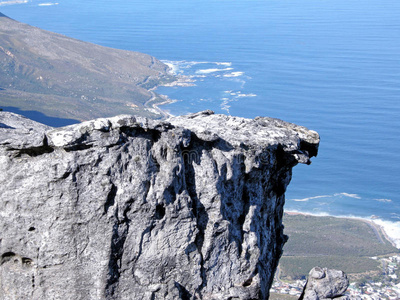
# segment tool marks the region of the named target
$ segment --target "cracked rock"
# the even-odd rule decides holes
[[[246,119],[213,114],[210,110],[196,114],[157,121],[126,115],[91,121],[56,129],[48,127],[9,112],[0,112],[0,256],[0,298],[5,300],[14,299],[60,299],[64,300],[89,299],[205,299],[267,299],[271,283],[287,237],[283,233],[282,219],[285,190],[290,181],[292,167],[299,163],[309,163],[310,158],[318,153],[319,134],[302,127],[271,118]]]

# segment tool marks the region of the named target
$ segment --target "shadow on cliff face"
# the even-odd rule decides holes
[[[216,258],[223,261],[228,258],[224,252],[229,252],[229,258],[236,256],[234,264],[247,265],[249,271],[234,275],[234,280],[240,280],[240,286],[234,288],[252,299],[256,297],[265,298],[268,294],[267,287],[272,284],[273,273],[278,265],[272,261],[266,261],[268,253],[273,246],[272,257],[278,261],[282,253],[282,247],[286,241],[283,235],[281,220],[279,216],[283,214],[283,200],[285,188],[278,182],[282,177],[291,176],[287,172],[289,168],[281,162],[277,163],[272,174],[266,178],[270,164],[269,159],[264,161],[260,156],[260,168],[251,175],[246,170],[246,156],[242,153],[231,157],[225,161],[216,161],[216,157],[211,157],[214,170],[219,176],[216,188],[218,192],[213,201],[220,202],[220,213],[223,218],[219,220],[211,219],[208,214],[210,207],[205,207],[201,202],[196,191],[196,182],[195,165],[200,166],[206,158],[202,156],[204,152],[211,153],[214,148],[227,153],[234,149],[231,144],[220,138],[211,142],[202,140],[192,133],[190,146],[184,151],[185,177],[186,184],[190,197],[193,202],[193,212],[196,217],[199,231],[195,241],[197,248],[202,254],[201,272],[203,283],[196,292],[201,292],[208,284],[209,279],[207,277],[212,268],[218,268],[219,262],[211,262]],[[212,228],[212,237],[219,246],[210,252],[203,247],[206,231]],[[275,195],[276,203],[271,204],[272,199],[265,201],[271,194]],[[182,292],[185,296],[187,292],[181,288]],[[252,238],[256,237],[255,246]],[[260,255],[254,254],[260,251]]]
[[[22,115],[30,119],[43,124],[54,127],[61,127],[70,125],[80,123],[80,121],[72,119],[59,118],[53,117],[48,116],[40,112],[36,111],[28,111],[20,110],[19,108],[15,107],[2,107],[3,110],[11,112]],[[1,87],[0,90],[2,90]]]
[[[200,273],[201,271],[202,284],[196,292],[200,292],[207,284],[207,279],[205,267],[204,268],[205,259],[203,256],[202,249],[204,242],[206,228],[209,221],[208,215],[204,206],[199,199],[196,190],[196,184],[195,171],[192,163],[200,164],[200,153],[190,151],[183,155],[185,171],[185,181],[187,189],[189,195],[192,200],[192,204],[193,214],[196,216],[198,232],[195,241],[196,246],[198,250],[202,257]],[[202,142],[192,133],[192,149],[195,142],[197,144]],[[188,300],[193,295],[186,295],[189,296]],[[179,289],[180,293],[182,289],[181,286]],[[185,294],[186,290],[181,292]]]
[[[249,272],[243,276],[240,289],[251,298],[257,296],[264,299],[269,292],[267,287],[272,285],[273,275],[277,267],[279,259],[282,254],[282,249],[288,238],[283,233],[283,227],[281,222],[283,213],[284,195],[286,188],[284,182],[291,178],[291,169],[295,163],[291,157],[285,153],[282,147],[278,145],[276,152],[276,164],[270,173],[269,153],[262,153],[259,159],[260,165],[250,173],[246,171],[246,158],[244,154],[234,155],[229,163],[229,168],[226,163],[220,166],[214,165],[215,171],[219,173],[219,178],[217,184],[221,203],[220,212],[223,217],[223,221],[214,223],[214,238],[216,239],[225,232],[228,236],[226,248],[236,244],[237,252],[237,259],[249,265]],[[211,144],[202,142],[204,147],[209,154],[212,148],[228,152],[235,148],[229,143],[221,138]],[[252,253],[257,247],[261,253],[253,257]],[[267,261],[268,251],[272,252],[273,259]],[[256,244],[252,245],[252,234],[256,237]],[[196,163],[200,165],[201,155]],[[253,279],[259,276],[259,282]],[[250,150],[241,146],[245,151]],[[224,222],[228,223],[227,228]]]

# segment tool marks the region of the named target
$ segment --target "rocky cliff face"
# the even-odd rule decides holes
[[[319,139],[317,132],[275,119],[257,118],[253,120],[217,115],[208,111],[193,115],[174,118],[161,122],[128,116],[100,119],[58,129],[50,128],[11,113],[0,112],[0,299],[225,299],[267,299],[274,272],[286,240],[281,222],[284,202],[284,192],[291,178],[291,168],[298,163],[309,163],[309,158],[317,154]]]

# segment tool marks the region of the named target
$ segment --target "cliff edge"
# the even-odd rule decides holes
[[[90,121],[66,127],[54,129],[8,112],[0,112],[0,257],[0,299],[7,299],[236,299],[267,299],[270,287],[286,238],[283,232],[282,219],[285,190],[291,178],[292,167],[299,163],[309,163],[311,157],[317,155],[319,136],[314,131],[275,119],[259,117],[253,120],[214,114],[210,110],[196,114],[159,121],[126,115]]]

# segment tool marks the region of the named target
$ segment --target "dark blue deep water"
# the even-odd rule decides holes
[[[91,0],[86,1],[68,0],[57,0],[58,4],[34,0],[25,4],[0,7],[2,13],[23,22],[80,39],[111,47],[139,51],[153,55],[172,65],[176,73],[190,76],[195,86],[187,87],[161,88],[157,91],[179,101],[164,107],[174,115],[211,108],[217,112],[246,117],[271,116],[302,125],[319,132],[321,136],[320,154],[311,166],[299,166],[294,169],[294,176],[287,192],[286,209],[321,214],[367,217],[376,216],[385,221],[386,228],[393,237],[400,238],[400,94],[400,1],[396,0],[180,0],[165,1]]]

